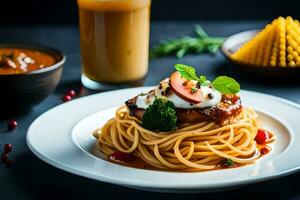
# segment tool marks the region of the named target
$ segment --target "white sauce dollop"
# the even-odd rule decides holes
[[[192,109],[193,108],[205,108],[214,106],[220,103],[222,96],[222,94],[218,91],[214,89],[207,86],[201,86],[202,93],[205,100],[197,104],[193,104],[176,95],[173,91],[170,91],[168,95],[166,96],[162,95],[162,92],[164,88],[160,89],[158,85],[154,90],[155,92],[150,93],[143,95],[139,95],[137,99],[136,104],[138,108],[146,109],[148,106],[152,104],[156,97],[157,98],[165,98],[173,102],[176,108]],[[169,79],[166,79],[161,82],[164,86],[169,86]],[[211,99],[208,97],[210,92],[212,97]]]

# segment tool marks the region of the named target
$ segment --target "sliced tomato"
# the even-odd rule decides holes
[[[176,95],[177,95],[188,102],[197,104],[202,102],[203,100],[203,96],[202,91],[201,89],[193,90],[193,88],[196,88],[196,84],[191,81],[188,81],[184,78],[182,78],[179,72],[176,72],[172,74],[170,78],[170,84],[172,88]]]

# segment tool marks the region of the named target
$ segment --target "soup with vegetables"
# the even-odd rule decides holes
[[[49,54],[46,53],[41,51],[29,49],[15,48],[0,48],[0,74],[16,74],[25,73],[51,66],[52,65],[56,63],[56,61],[54,57]]]

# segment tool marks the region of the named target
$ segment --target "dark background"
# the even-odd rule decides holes
[[[152,0],[152,19],[155,20],[234,20],[273,19],[280,15],[285,16],[290,15],[297,19],[300,13],[300,0],[217,0]],[[2,0],[0,6],[0,25],[17,25],[66,24],[77,24],[77,7],[76,0]]]

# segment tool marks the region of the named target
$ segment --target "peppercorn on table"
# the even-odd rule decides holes
[[[124,200],[143,199],[147,200],[160,199],[181,199],[186,198],[190,200],[203,199],[239,199],[243,197],[247,199],[267,198],[272,197],[290,199],[296,199],[300,198],[299,184],[300,180],[300,173],[291,175],[287,177],[253,185],[232,191],[227,191],[209,194],[161,194],[134,190],[98,182],[70,174],[55,168],[41,161],[31,153],[26,145],[25,139],[27,130],[32,121],[46,111],[63,102],[62,98],[66,92],[72,89],[78,92],[80,88],[80,67],[79,36],[77,27],[47,26],[28,28],[0,27],[0,33],[2,42],[37,43],[53,46],[66,54],[67,58],[62,79],[57,90],[44,101],[30,112],[21,115],[1,116],[0,124],[1,128],[0,141],[1,146],[7,143],[12,144],[12,150],[9,156],[13,162],[11,167],[7,168],[4,164],[0,164],[0,199],[96,199],[101,193],[101,199],[120,199]],[[159,58],[151,60],[148,75],[145,82],[147,86],[153,85],[172,72],[175,63],[186,63],[196,67],[197,72],[207,75],[207,79],[212,79],[221,74],[228,75],[236,79],[244,89],[267,93],[285,98],[300,103],[300,84],[281,83],[276,84],[267,79],[260,80],[251,75],[242,75],[238,73],[220,52],[213,56],[209,54],[195,55],[188,55],[179,60],[174,57]],[[188,35],[194,32],[194,24],[199,24],[210,34],[216,36],[227,36],[250,29],[262,29],[268,21],[259,21],[236,22],[231,21],[213,22],[194,21],[174,22],[153,22],[151,28],[151,45],[156,44],[161,40]],[[287,57],[285,64],[289,64],[290,59],[297,64],[297,59],[295,51],[299,54],[295,45],[296,39],[292,30],[289,28],[282,30],[290,35],[285,42],[286,46],[286,54],[291,54],[293,59]],[[18,123],[18,127],[11,131],[7,132],[5,127],[10,119],[15,119]],[[276,59],[280,53],[280,45],[277,50],[271,51],[267,58],[261,57],[259,61],[266,64],[266,60],[270,60],[274,53]],[[84,88],[82,96],[95,93]],[[288,23],[286,19],[277,19],[275,23]],[[274,28],[271,24],[264,33]],[[268,39],[265,44],[270,50]],[[284,41],[278,37],[278,43]]]

